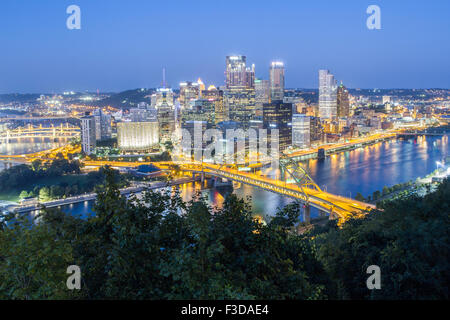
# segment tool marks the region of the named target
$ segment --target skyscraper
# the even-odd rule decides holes
[[[322,119],[333,119],[337,117],[337,88],[336,81],[331,73],[327,70],[319,70],[319,117]]]
[[[255,97],[255,68],[253,64],[251,68],[246,67],[246,56],[226,56],[226,89],[224,92],[224,109],[228,111],[229,119],[236,122],[239,122],[243,128],[248,128],[250,120],[254,118],[256,112]]]
[[[157,110],[157,117],[159,125],[159,132],[162,141],[170,140],[173,132],[175,131],[175,125],[176,121],[175,116],[174,95],[172,89],[167,86],[165,76],[165,69],[163,69],[163,76],[162,87],[157,89],[156,93],[152,95],[151,102],[151,106]]]
[[[186,108],[188,107],[190,102],[194,100],[199,98],[201,91],[202,90],[197,82],[193,82],[188,81],[184,82],[180,82],[180,93],[179,98],[180,104],[182,108]]]
[[[229,117],[227,108],[226,110],[224,106],[224,102],[223,91],[218,89],[213,85],[209,86],[207,90],[202,91],[202,98],[214,104],[214,106],[215,124],[216,124],[220,122],[227,121]]]
[[[83,152],[89,155],[93,153],[95,149],[96,145],[96,128],[94,116],[88,114],[87,112],[86,115],[82,117],[81,118],[81,128],[82,148]]]
[[[265,103],[269,103],[270,99],[270,89],[269,80],[255,79],[255,94],[256,112],[256,116],[262,116],[262,112],[263,104]]]
[[[311,139],[311,128],[310,117],[303,114],[294,114],[292,118],[292,144],[294,147],[305,148],[309,148]]]
[[[263,120],[264,128],[268,129],[268,139],[270,135],[270,130],[275,129],[279,129],[279,150],[283,151],[289,147],[292,143],[292,133],[291,129],[292,115],[292,103],[283,103],[283,101],[277,100],[263,105]]]
[[[350,108],[349,101],[349,93],[346,87],[341,83],[338,88],[337,91],[337,116],[340,117],[348,117],[349,115]]]
[[[271,101],[282,100],[283,100],[284,94],[284,88],[285,84],[284,75],[284,66],[283,62],[281,62],[275,61],[277,62],[272,62],[270,68],[269,72],[270,82],[270,97]]]
[[[111,115],[107,114],[106,114],[99,108],[94,111],[93,115],[94,115],[96,131],[96,140],[103,140],[111,138],[112,133],[111,120]]]
[[[255,75],[254,65],[250,68],[246,67],[246,56],[237,56],[226,56],[226,88],[238,87],[242,87],[253,88],[254,86]]]

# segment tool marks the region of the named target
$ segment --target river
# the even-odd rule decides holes
[[[436,162],[445,159],[448,155],[448,135],[428,137],[422,136],[416,138],[398,139],[382,142],[369,146],[328,156],[322,160],[311,159],[304,163],[312,177],[321,188],[329,192],[353,198],[358,192],[366,196],[377,190],[382,190],[383,186],[391,186],[395,184],[402,183],[427,175],[436,169]],[[248,186],[242,185],[233,191],[240,197],[251,197],[252,209],[254,213],[266,218],[273,215],[278,207],[282,207],[293,200],[273,193]],[[181,194],[184,200],[189,200],[199,189],[203,195],[207,196],[211,204],[220,206],[223,201],[223,189],[202,189],[200,183],[191,183],[180,186]],[[63,210],[76,214],[85,215],[92,210],[93,202],[87,202],[64,206]],[[312,211],[310,216],[315,217],[318,212]]]

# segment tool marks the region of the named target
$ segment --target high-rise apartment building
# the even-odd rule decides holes
[[[338,88],[337,91],[337,116],[340,117],[348,117],[349,115],[350,110],[349,95],[348,89],[341,83]]]
[[[87,112],[86,115],[82,117],[81,118],[81,139],[82,149],[85,154],[89,155],[93,153],[96,147],[96,129],[95,120],[94,116],[88,114]]]
[[[93,114],[95,121],[96,140],[103,140],[111,138],[112,132],[111,119],[111,115],[107,114],[105,114],[100,108],[95,110]]]
[[[323,119],[333,119],[337,117],[337,88],[336,81],[333,75],[327,70],[319,70],[319,117]]]
[[[283,62],[276,61],[271,63],[269,72],[270,84],[270,97],[271,101],[281,100],[282,102],[284,95],[285,79],[284,75],[285,71],[284,70],[284,66]]]

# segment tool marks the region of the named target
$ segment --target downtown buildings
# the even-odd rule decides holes
[[[81,143],[83,152],[88,155],[94,153],[96,146],[96,142],[98,141],[110,139],[112,135],[111,115],[105,113],[99,108],[94,111],[92,116],[91,114],[85,112],[85,116],[81,117]]]
[[[319,70],[319,117],[322,119],[334,120],[337,116],[337,88],[336,81],[333,75],[327,70]]]
[[[224,91],[224,108],[228,111],[228,116],[230,121],[238,122],[245,129],[249,128],[250,121],[255,117],[256,113],[255,77],[255,67],[253,64],[251,68],[246,66],[246,56],[242,56],[226,56],[226,69],[225,73],[226,83],[226,87]]]

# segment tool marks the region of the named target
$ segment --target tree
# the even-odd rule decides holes
[[[72,248],[69,243],[61,239],[45,224],[36,223],[27,216],[18,216],[11,214],[4,217],[7,224],[3,224],[0,234],[0,299],[63,299],[76,298],[81,293],[68,290],[66,286],[67,275],[66,270],[68,266],[73,264]]]
[[[42,187],[39,192],[39,201],[42,202],[46,202],[50,200],[51,200],[50,191],[48,187]]]
[[[356,200],[361,201],[365,201],[365,199],[363,195],[359,192],[358,192],[355,197]]]
[[[21,191],[21,192],[19,196],[20,199],[22,199],[26,198],[30,196],[28,192],[25,190]]]
[[[374,212],[362,219],[349,221],[343,225],[342,230],[332,229],[315,239],[319,247],[319,259],[332,279],[336,288],[336,298],[341,299],[448,299],[449,295],[447,284],[450,280],[447,271],[450,266],[447,258],[449,254],[448,238],[450,203],[450,181],[447,180],[439,186],[437,191],[422,198],[415,196],[410,196],[404,199],[384,203],[384,211]],[[365,282],[367,278],[365,271],[369,265],[377,265],[381,268],[382,276],[382,290],[367,291]]]

